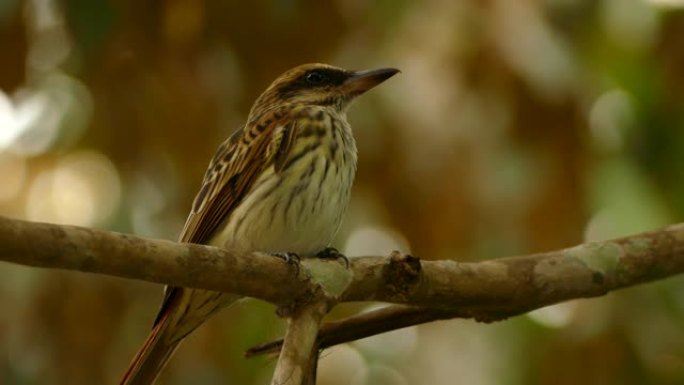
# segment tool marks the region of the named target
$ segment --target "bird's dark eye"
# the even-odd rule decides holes
[[[312,72],[307,74],[305,78],[307,83],[313,85],[319,85],[323,83],[327,80],[326,76],[319,72]]]

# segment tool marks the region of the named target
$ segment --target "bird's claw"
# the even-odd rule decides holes
[[[331,259],[336,260],[341,259],[348,270],[350,264],[349,259],[335,248],[333,247],[327,247],[315,255],[317,258],[326,259]]]
[[[301,259],[297,253],[291,252],[275,252],[270,254],[283,260],[286,264],[294,267],[297,275],[299,274],[300,268]]]

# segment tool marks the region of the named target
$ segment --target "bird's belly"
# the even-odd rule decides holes
[[[354,175],[355,167],[351,166],[334,167],[334,163],[321,154],[313,154],[293,165],[288,169],[276,174],[272,167],[266,170],[255,183],[249,194],[234,210],[220,234],[211,243],[238,251],[292,252],[305,256],[314,255],[329,245],[338,229],[347,206]],[[326,161],[330,163],[326,171]]]

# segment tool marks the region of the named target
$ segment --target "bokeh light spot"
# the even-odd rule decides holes
[[[366,377],[368,369],[367,365],[363,357],[358,350],[349,345],[340,345],[324,352],[320,357],[318,369],[318,381],[323,384],[332,385],[346,385],[352,383],[356,383]]]
[[[566,302],[538,309],[527,314],[530,319],[541,325],[551,328],[561,328],[567,326],[573,319],[577,306],[577,302]]]
[[[100,153],[89,151],[83,151],[66,156],[52,169],[45,170],[35,178],[30,190],[26,210],[26,215],[29,220],[87,226],[91,226],[101,223],[111,215],[119,204],[121,187],[118,172],[110,160]]]
[[[375,357],[384,357],[382,358],[398,361],[408,358],[413,353],[417,346],[418,336],[416,327],[409,327],[369,337],[353,342],[353,345],[357,347],[362,351]],[[369,307],[367,311],[377,309],[377,307]]]
[[[351,233],[346,242],[343,253],[349,256],[374,255],[388,255],[391,251],[396,250],[408,253],[410,250],[409,242],[399,233],[389,228],[378,226],[366,226],[357,228]]]
[[[623,137],[625,130],[634,123],[634,111],[628,94],[624,91],[619,89],[606,92],[599,96],[592,106],[589,115],[589,125],[591,133],[596,143],[601,147],[611,150],[619,150],[623,143]]]

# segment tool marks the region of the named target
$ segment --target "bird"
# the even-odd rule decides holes
[[[184,226],[178,242],[214,245],[239,253],[263,252],[297,264],[302,257],[338,258],[342,255],[330,245],[339,228],[348,204],[357,167],[357,148],[351,127],[347,120],[347,109],[355,98],[400,72],[394,68],[354,71],[319,63],[298,65],[278,76],[254,102],[244,125],[220,144],[209,164]],[[130,364],[119,385],[146,385],[153,384],[181,341],[215,313],[240,299],[238,295],[213,291],[167,286],[161,306],[150,333]]]

